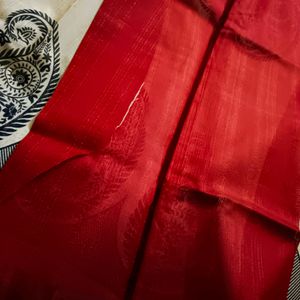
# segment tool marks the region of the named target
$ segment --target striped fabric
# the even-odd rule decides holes
[[[297,252],[295,256],[292,274],[291,276],[290,285],[288,292],[288,300],[299,300],[300,298],[300,254],[297,250]]]
[[[16,147],[17,146],[17,142],[16,144],[11,145],[4,148],[0,149],[0,169],[4,166],[9,157]]]

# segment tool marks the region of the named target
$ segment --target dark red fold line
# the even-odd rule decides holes
[[[215,27],[209,40],[207,48],[204,54],[203,58],[189,94],[175,130],[174,134],[166,151],[165,158],[163,162],[158,176],[156,189],[154,195],[153,200],[150,204],[141,239],[136,255],[132,270],[130,275],[125,293],[125,299],[129,300],[133,298],[134,293],[141,268],[145,252],[157,206],[163,189],[163,185],[172,162],[180,136],[192,106],[192,104],[199,86],[201,82],[207,65],[209,61],[215,45],[233,7],[235,0],[228,0],[225,6],[223,13]]]

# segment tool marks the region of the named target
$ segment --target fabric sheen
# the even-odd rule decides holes
[[[296,37],[299,29],[300,1],[245,0],[228,1],[176,0],[127,1],[106,0],[102,5],[52,98],[38,117],[27,137],[20,143],[0,173],[0,299],[28,299],[107,300],[120,299],[153,300],[228,299],[233,300],[286,299],[299,235],[299,49]]]

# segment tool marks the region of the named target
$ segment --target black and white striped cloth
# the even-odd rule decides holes
[[[292,274],[291,275],[290,284],[288,292],[288,300],[300,300],[300,254],[297,250],[297,252],[295,256]]]
[[[12,153],[16,147],[17,145],[18,144],[14,144],[9,146],[8,146],[1,149],[0,150],[0,169],[2,169],[2,168],[5,164],[9,157]]]

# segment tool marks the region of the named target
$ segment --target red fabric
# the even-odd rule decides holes
[[[209,6],[205,1],[131,1],[107,0],[101,8],[75,57],[50,102],[38,117],[31,132],[19,146],[0,174],[0,299],[65,299],[70,300],[123,299],[142,235],[149,208],[158,184],[157,179],[169,145],[213,33],[224,10],[225,1],[211,1]],[[296,236],[299,232],[299,73],[296,52],[283,50],[299,26],[294,17],[300,6],[296,1],[261,1],[236,1],[210,57],[183,129],[158,203],[137,282],[133,299],[285,299],[296,246]],[[287,18],[279,18],[279,8]],[[267,15],[269,22],[262,21]]]

